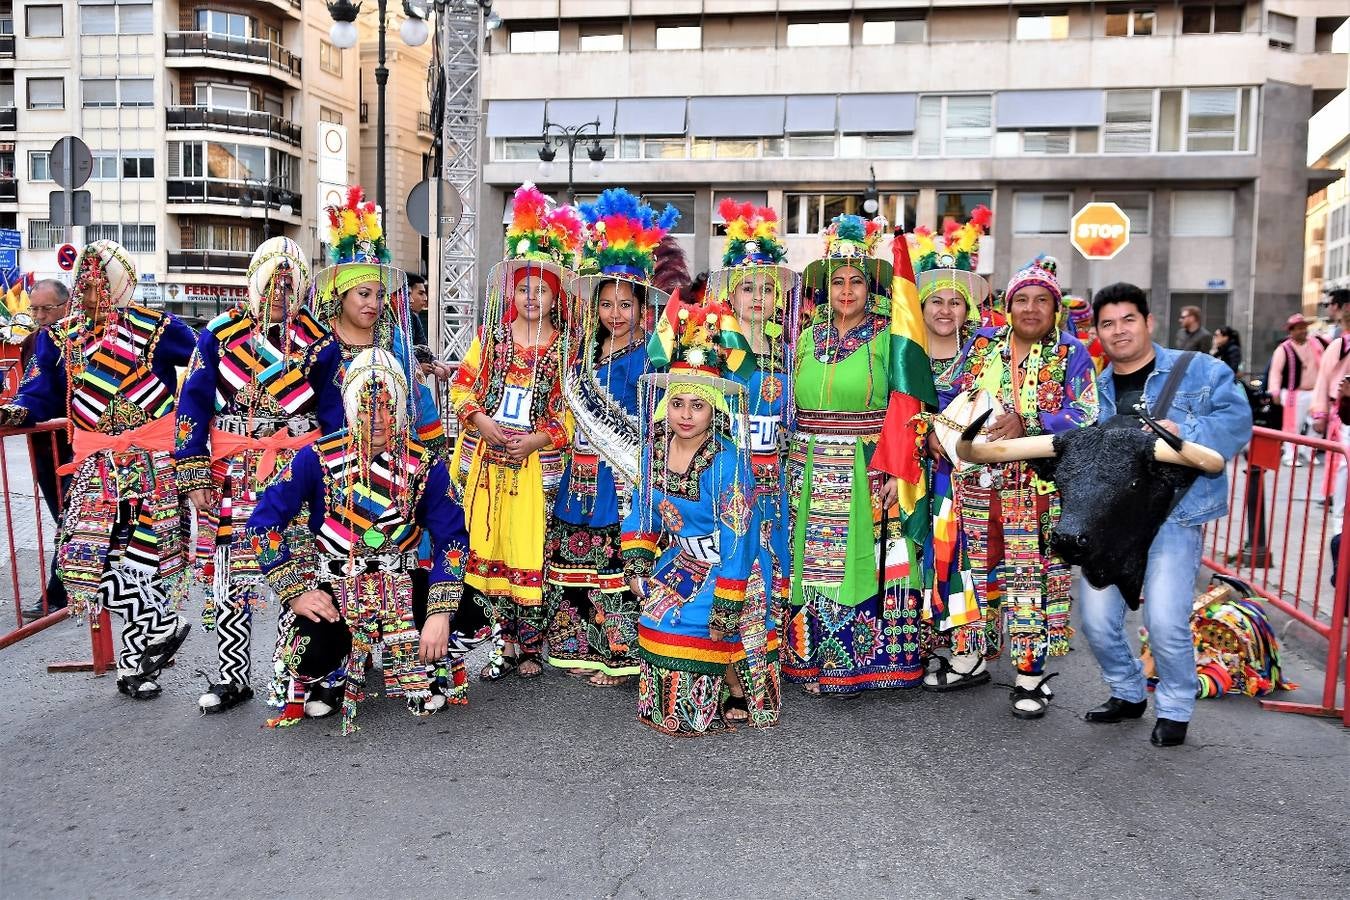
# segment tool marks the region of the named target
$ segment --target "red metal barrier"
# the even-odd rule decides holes
[[[0,633],[0,650],[64,620],[68,615],[66,608],[51,610],[47,594],[53,541],[50,537],[45,505],[38,487],[37,458],[31,437],[41,434],[55,434],[66,429],[66,420],[58,420],[31,428],[17,429],[0,428],[0,520],[8,550],[9,579],[5,579],[13,607],[13,627]],[[96,676],[108,671],[114,661],[110,617],[104,612],[90,619],[92,659],[88,661],[55,663],[48,666],[49,671],[93,671]],[[5,438],[24,438],[30,490],[16,493],[7,451],[16,444]],[[40,595],[42,615],[32,622],[24,622],[23,603],[35,593]],[[56,441],[51,441],[49,449],[53,470],[60,464]],[[31,546],[20,547],[19,538],[32,533]],[[24,580],[36,578],[38,586],[25,585]]]
[[[1263,709],[1339,718],[1350,728],[1350,708],[1337,693],[1343,685],[1350,696],[1350,643],[1347,639],[1347,600],[1350,596],[1350,539],[1340,542],[1334,587],[1331,582],[1333,566],[1328,545],[1343,523],[1333,521],[1334,479],[1327,476],[1333,465],[1347,466],[1346,450],[1338,443],[1256,427],[1250,447],[1230,464],[1230,514],[1206,526],[1204,564],[1215,571],[1245,580],[1267,602],[1327,640],[1324,678],[1320,704],[1262,700]],[[1281,465],[1284,448],[1314,457],[1298,466]]]

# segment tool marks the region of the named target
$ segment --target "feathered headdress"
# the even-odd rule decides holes
[[[580,212],[589,227],[588,240],[583,252],[582,277],[578,279],[578,295],[590,298],[596,287],[606,281],[618,279],[629,281],[647,288],[649,302],[665,301],[664,291],[657,297],[652,285],[656,248],[679,219],[679,211],[668,204],[660,214],[624,188],[611,188],[603,192],[595,202],[580,205]]]
[[[726,198],[719,204],[718,211],[725,223],[726,233],[722,263],[724,267],[775,265],[782,263],[787,258],[787,252],[778,234],[778,215],[772,208],[756,206],[750,202],[741,203],[732,198]]]
[[[535,261],[551,261],[562,269],[576,269],[577,257],[585,238],[585,224],[575,208],[571,206],[557,206],[532,183],[525,183],[514,192],[512,203],[512,220],[507,230],[506,259],[523,259]]]
[[[648,342],[648,355],[655,367],[668,369],[672,375],[682,372],[720,377],[724,369],[745,378],[755,369],[755,358],[731,308],[724,302],[684,303],[678,291],[668,302]]]
[[[980,240],[992,222],[992,212],[981,204],[973,210],[969,221],[962,223],[949,220],[940,238],[925,226],[919,226],[909,236],[909,251],[916,275],[916,284],[922,302],[938,290],[949,289],[957,291],[966,301],[968,320],[979,321],[979,304],[993,292],[988,281],[976,273]]]
[[[816,295],[816,303],[821,303],[827,294],[828,283],[834,270],[842,266],[852,266],[862,271],[869,281],[872,293],[889,296],[893,271],[891,263],[875,256],[875,252],[887,228],[886,219],[879,217],[869,220],[855,214],[841,214],[833,219],[823,236],[825,241],[824,256],[808,264],[803,273],[803,281]]]
[[[318,272],[315,279],[315,286],[320,298],[331,304],[349,289],[363,282],[380,281],[388,294],[399,292],[406,286],[405,272],[389,264],[392,257],[386,243],[375,203],[365,200],[362,186],[354,185],[348,189],[344,204],[324,207],[328,223],[328,266]]]

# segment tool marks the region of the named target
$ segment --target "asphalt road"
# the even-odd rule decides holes
[[[853,702],[811,700],[790,689],[779,728],[689,739],[666,738],[636,723],[632,691],[595,689],[556,674],[531,682],[472,685],[471,704],[416,721],[395,701],[367,698],[357,734],[343,739],[331,719],[277,732],[259,728],[266,709],[257,701],[223,716],[199,717],[194,706],[212,643],[194,632],[155,702],[139,703],[118,696],[111,678],[46,674],[45,662],[88,655],[86,635],[69,622],[0,653],[0,895],[6,898],[67,897],[772,897],[1345,897],[1350,893],[1350,735],[1326,721],[1262,712],[1252,699],[1202,701],[1188,746],[1170,751],[1148,745],[1151,718],[1121,726],[1088,726],[1080,714],[1106,697],[1086,645],[1055,664],[1057,697],[1046,719],[1029,724],[1010,717],[1006,688],[992,686],[947,696],[911,692],[873,696]],[[1011,680],[1001,663],[995,680]]]

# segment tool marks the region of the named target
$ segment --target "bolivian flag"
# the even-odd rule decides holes
[[[895,476],[899,483],[899,507],[906,534],[914,540],[923,540],[931,526],[924,465],[921,460],[916,417],[926,407],[936,407],[937,397],[929,360],[921,307],[905,235],[898,228],[892,246],[894,272],[892,289],[888,378],[891,392],[882,434],[871,462],[871,469]]]

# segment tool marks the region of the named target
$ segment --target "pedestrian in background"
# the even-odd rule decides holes
[[[1203,327],[1200,308],[1196,306],[1187,306],[1182,308],[1179,319],[1180,329],[1174,341],[1174,347],[1183,351],[1192,350],[1202,353],[1209,353],[1211,349],[1212,339],[1211,333]]]
[[[1225,324],[1214,331],[1210,354],[1226,364],[1233,371],[1235,375],[1240,371],[1242,358],[1240,335],[1234,327]]]
[[[1285,326],[1290,336],[1278,346],[1272,356],[1268,371],[1268,392],[1282,403],[1284,412],[1282,430],[1287,433],[1305,433],[1324,346],[1319,338],[1309,338],[1308,321],[1301,313],[1295,313],[1288,318]],[[1283,445],[1282,462],[1285,466],[1295,464],[1295,445],[1287,442]],[[1307,446],[1298,449],[1298,465],[1307,462],[1312,454]]]

